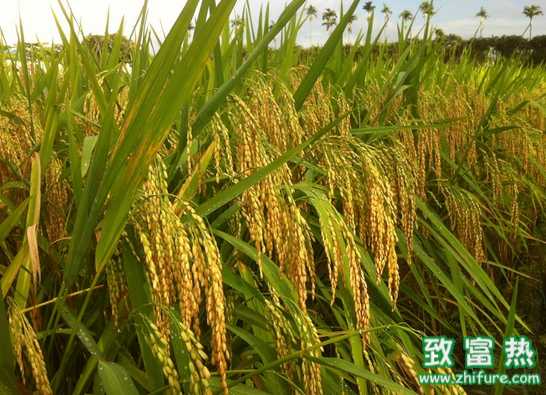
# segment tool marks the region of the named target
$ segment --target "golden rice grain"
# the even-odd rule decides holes
[[[222,387],[227,392],[226,372],[228,367],[227,362],[229,355],[227,348],[225,321],[225,303],[223,290],[222,269],[218,248],[204,221],[186,201],[171,202],[169,198],[164,165],[159,158],[155,164],[151,166],[148,179],[143,188],[143,196],[134,209],[133,224],[139,236],[144,252],[147,271],[151,284],[155,307],[156,321],[162,341],[166,343],[170,333],[170,320],[164,309],[172,305],[173,301],[178,301],[183,323],[199,336],[201,331],[199,317],[201,302],[206,301],[207,321],[212,330],[212,361],[219,369]]]
[[[9,311],[9,316],[10,332],[16,357],[21,373],[24,382],[25,379],[25,364],[23,356],[24,354],[31,368],[32,375],[38,392],[45,395],[53,394],[48,377],[44,357],[34,329],[25,316],[15,304],[10,304]]]

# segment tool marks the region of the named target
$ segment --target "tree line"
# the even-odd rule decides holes
[[[431,19],[437,12],[433,1],[422,1],[416,11],[404,10],[398,16],[397,28],[399,41],[420,39],[423,30],[423,38],[432,36],[452,49],[450,53],[454,56],[459,56],[465,51],[482,60],[498,56],[510,57],[517,56],[534,64],[546,63],[546,35],[533,37],[533,24],[536,18],[543,15],[543,9],[538,5],[528,5],[523,8],[522,14],[526,16],[529,21],[521,35],[517,35],[485,37],[483,35],[487,20],[490,16],[489,12],[482,6],[475,15],[478,19],[476,30],[472,38],[466,40],[456,34],[446,34],[441,28],[431,28]],[[102,51],[111,51],[114,45],[113,36],[89,35],[84,40],[91,52],[98,57]],[[51,51],[60,52],[61,45],[44,46],[36,43],[26,43],[28,53],[34,56],[43,56]],[[336,11],[330,8],[326,8],[321,15],[322,26],[328,31],[338,24],[338,15]],[[376,11],[376,7],[372,1],[366,1],[362,9],[366,12],[366,22],[368,27],[373,26]],[[380,11],[384,20],[380,30],[379,37],[383,34],[387,26],[392,20],[393,11],[388,5],[384,4]],[[132,44],[130,40],[123,38],[119,49],[125,62],[130,62],[130,49]],[[310,3],[304,10],[306,20],[311,21],[319,17],[319,10]],[[425,26],[414,35],[413,30],[416,18],[421,14],[426,20]],[[347,31],[351,33],[358,16],[353,15],[348,24]],[[237,28],[243,22],[239,17],[231,22],[232,28]],[[0,51],[10,51],[15,49],[0,43]],[[392,46],[392,51],[396,50],[397,44],[380,44],[387,47]],[[193,30],[192,24],[189,30]]]
[[[433,1],[422,1],[417,12],[413,12],[410,10],[404,10],[399,15],[400,24],[397,27],[403,31],[407,27],[412,25],[416,17],[421,13],[428,19],[437,13]],[[522,13],[528,19],[528,23],[523,31],[522,36],[529,35],[530,41],[533,36],[533,24],[536,17],[543,16],[543,11],[540,5],[533,4],[524,6]],[[338,23],[338,15],[336,11],[330,8],[327,8],[321,13],[322,25],[328,31]],[[488,11],[482,6],[475,16],[478,18],[478,25],[473,37],[482,37],[486,25],[486,21],[490,16]],[[376,8],[372,1],[366,1],[363,7],[367,14],[366,18],[369,24],[373,18]],[[318,17],[320,11],[313,5],[311,4],[306,7],[306,13],[308,20],[312,20]],[[380,12],[384,15],[385,23],[387,23],[391,20],[393,12],[387,4],[384,4]],[[349,22],[348,29],[352,31],[352,25],[357,21],[357,16],[354,14]]]

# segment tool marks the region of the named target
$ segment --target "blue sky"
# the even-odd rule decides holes
[[[435,0],[438,13],[434,19],[434,24],[448,33],[454,33],[467,37],[472,35],[477,27],[478,19],[474,16],[481,6],[485,7],[490,15],[485,27],[484,35],[521,34],[526,26],[527,20],[522,14],[523,7],[532,3],[540,5],[546,13],[546,0]],[[0,15],[0,26],[9,42],[13,43],[16,39],[15,27],[20,15],[23,21],[27,40],[58,41],[55,24],[52,15],[52,10],[58,11],[57,0],[0,0],[2,4]],[[99,33],[103,31],[107,10],[110,9],[112,23],[117,25],[123,16],[129,26],[136,20],[142,0],[69,0],[74,12],[81,21],[85,31],[89,33]],[[167,30],[172,23],[184,4],[185,0],[149,0],[150,10],[150,21],[155,26]],[[306,25],[301,36],[302,43],[307,45],[309,41],[316,43],[323,41],[327,34],[321,25],[320,18]],[[421,0],[387,0],[386,3],[392,8],[395,18],[403,9],[416,10]],[[308,3],[313,5],[321,11],[328,7],[339,10],[341,0],[309,0]],[[535,19],[534,34],[546,34],[546,15]],[[273,18],[280,13],[286,0],[271,0]],[[359,18],[355,25],[355,31],[363,26],[365,19],[363,10],[359,9]],[[394,38],[395,24],[394,17],[386,33]],[[263,0],[249,0],[254,9],[258,9]],[[241,11],[244,0],[239,0],[236,13]],[[382,7],[383,1],[376,1],[377,9]],[[351,0],[343,0],[346,9]]]

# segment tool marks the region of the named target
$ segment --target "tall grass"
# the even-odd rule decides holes
[[[126,46],[123,26],[108,35],[108,47],[88,46],[68,6],[57,16],[62,45],[56,49],[25,46],[22,26],[18,47],[0,54],[0,343],[0,388],[8,394],[36,390],[40,393],[219,393],[254,394],[425,393],[417,381],[422,359],[420,343],[422,335],[490,335],[496,337],[531,329],[515,310],[515,284],[531,280],[520,269],[529,251],[544,244],[546,75],[543,68],[525,67],[511,60],[477,64],[466,55],[455,64],[431,38],[430,19],[420,41],[409,27],[400,27],[399,54],[385,54],[370,28],[348,52],[343,49],[343,34],[360,2],[353,1],[323,47],[304,61],[295,40],[306,19],[302,0],[293,0],[271,26],[268,7],[253,22],[249,5],[238,23],[229,23],[235,0],[189,0],[165,38],[147,27],[145,6]],[[444,392],[465,393],[461,387],[449,387]]]

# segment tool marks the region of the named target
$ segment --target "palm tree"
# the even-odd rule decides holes
[[[384,4],[381,12],[384,14],[386,20],[389,20],[392,14],[392,11],[388,5]]]
[[[424,1],[420,4],[419,8],[425,17],[429,18],[433,16],[436,12],[432,1]]]
[[[405,34],[406,26],[407,23],[413,19],[413,15],[411,11],[407,10],[405,10],[401,12],[400,17],[402,23],[401,26],[401,30],[402,34]]]
[[[368,14],[367,16],[368,20],[372,18],[373,13],[375,9],[375,6],[374,6],[372,1],[367,1],[363,7],[363,8],[367,13]]]
[[[483,33],[485,21],[489,16],[485,8],[482,6],[476,16],[480,19],[478,28],[474,36],[476,36],[479,31],[480,37],[484,36],[483,35]]]
[[[349,19],[347,26],[347,29],[349,33],[353,33],[352,32],[353,23],[357,20],[357,17],[354,13]]]
[[[337,23],[337,13],[333,10],[329,8],[328,7],[322,15],[322,25],[326,27],[327,31]]]
[[[422,2],[419,7],[420,10],[425,17],[426,20],[425,27],[424,37],[427,38],[429,37],[430,27],[431,18],[436,12],[434,8],[433,1],[428,1],[428,0]]]
[[[532,31],[533,25],[532,27],[533,20],[535,17],[543,15],[543,12],[540,5],[531,5],[529,6],[525,6],[523,12],[524,15],[528,18],[529,18],[529,24],[527,28],[524,33],[524,35],[527,30],[529,30],[529,39],[532,39]]]
[[[318,11],[313,5],[309,5],[306,9],[306,14],[308,19],[311,20],[315,19],[317,17]]]
[[[306,9],[306,15],[308,20],[310,21],[315,20],[318,14],[318,11],[313,5],[309,5]],[[313,35],[313,30],[314,29],[310,28],[309,36],[311,47],[313,44],[313,38],[312,33]]]
[[[412,12],[408,10],[405,10],[401,12],[400,17],[402,20],[402,21],[406,22],[412,19],[413,17],[413,16]]]

